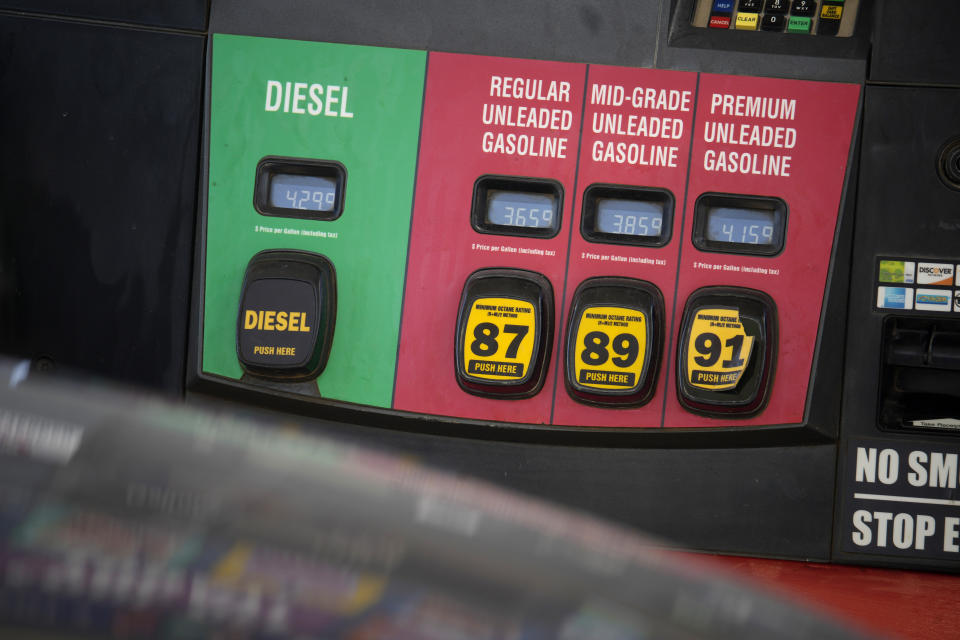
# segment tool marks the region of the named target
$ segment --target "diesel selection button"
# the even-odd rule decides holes
[[[334,267],[325,256],[301,251],[271,250],[256,254],[248,265],[244,279],[237,324],[237,354],[243,369],[250,374],[288,381],[312,379],[321,373],[326,363],[334,330],[336,301],[336,283]]]

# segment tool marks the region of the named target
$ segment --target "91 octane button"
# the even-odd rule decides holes
[[[507,298],[491,298],[476,299],[470,308],[466,328],[463,357],[467,374],[471,377],[487,380],[516,380],[523,379],[531,364],[536,328],[536,317],[534,305],[526,301]]]
[[[697,310],[691,327],[687,349],[687,362],[688,382],[695,387],[717,391],[727,390],[736,388],[749,363],[755,338],[746,334],[737,308],[702,308]]]

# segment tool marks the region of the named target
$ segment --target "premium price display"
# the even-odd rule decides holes
[[[693,230],[693,242],[696,247],[704,251],[772,256],[783,250],[786,236],[787,205],[783,200],[773,197],[712,193],[706,193],[698,198],[695,207]]]
[[[708,214],[707,239],[716,242],[739,243],[758,245],[773,245],[775,228],[773,212],[722,207],[716,207]]]

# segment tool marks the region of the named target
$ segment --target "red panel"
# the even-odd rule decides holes
[[[395,392],[394,407],[401,410],[496,421],[546,423],[550,417],[557,351],[554,344],[546,383],[541,393],[527,400],[500,400],[477,397],[463,392],[456,383],[454,368],[454,333],[459,299],[466,278],[475,270],[487,267],[521,268],[540,272],[553,283],[558,322],[570,224],[586,65],[450,54],[431,53],[429,59],[420,151]],[[560,233],[552,239],[534,239],[481,234],[471,229],[470,213],[474,182],[484,174],[557,179],[564,187],[564,210]],[[553,157],[538,157],[484,150],[485,133],[489,144],[497,134],[534,136],[538,150],[540,136],[561,139],[564,151]],[[484,105],[509,105],[512,119],[520,115],[519,107],[557,109],[570,114],[557,116],[560,129],[484,124],[491,108]],[[531,99],[513,97],[518,83],[504,79],[522,78],[521,97],[527,87],[535,87]],[[551,86],[556,92],[557,101],[550,99]]]
[[[718,562],[765,585],[848,621],[879,637],[924,640],[931,638],[957,638],[960,634],[960,577],[919,572],[808,563],[716,556]]]
[[[680,231],[696,94],[696,73],[598,66],[590,66],[580,160],[575,214],[564,308],[568,311],[576,287],[585,279],[600,276],[622,276],[646,280],[656,285],[664,296],[666,317],[669,322],[677,271],[677,256],[682,239]],[[584,240],[580,230],[584,190],[595,183],[664,188],[672,193],[676,202],[672,238],[666,246],[659,248],[594,243]],[[663,404],[666,348],[672,333],[668,325],[657,386],[657,392],[649,403],[637,409],[594,408],[575,401],[566,393],[562,379],[558,381],[554,422],[563,425],[625,427],[660,427]],[[616,133],[609,132],[611,114]],[[606,155],[612,143],[613,159]],[[619,163],[617,151],[625,151]],[[637,135],[639,130],[656,135]]]
[[[697,427],[798,423],[802,422],[823,297],[859,93],[859,85],[701,74],[677,295],[677,309],[664,426]],[[745,420],[704,418],[684,411],[676,400],[675,369],[676,338],[684,302],[695,289],[710,285],[731,285],[763,290],[775,300],[779,316],[779,347],[772,393],[768,406],[756,417]],[[692,246],[690,238],[695,199],[705,191],[781,197],[789,206],[785,250],[776,257],[749,257],[699,251]],[[784,147],[710,142],[723,125],[731,126],[739,140],[744,126],[781,127],[795,130],[795,143],[789,143],[791,134],[781,130]],[[708,164],[720,153],[755,154],[760,164],[748,173],[711,170]],[[762,117],[750,116],[748,98],[767,98],[784,107]],[[789,161],[789,169],[780,175],[763,175],[763,158],[767,156]],[[763,269],[767,272],[744,272],[744,267]],[[724,270],[723,266],[736,267],[739,271]]]

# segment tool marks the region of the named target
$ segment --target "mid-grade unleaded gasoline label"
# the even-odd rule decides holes
[[[755,338],[746,334],[737,308],[698,308],[691,328],[687,348],[687,362],[688,382],[695,387],[717,391],[735,389],[749,363]]]
[[[643,312],[628,308],[613,306],[597,306],[583,309],[579,320],[575,344],[574,365],[576,380],[580,385],[600,390],[629,390],[639,386],[647,348],[647,318]]]
[[[488,297],[476,299],[470,307],[462,347],[465,372],[470,377],[499,381],[520,381],[527,373],[532,361],[537,331],[534,305],[527,301],[510,298]]]

